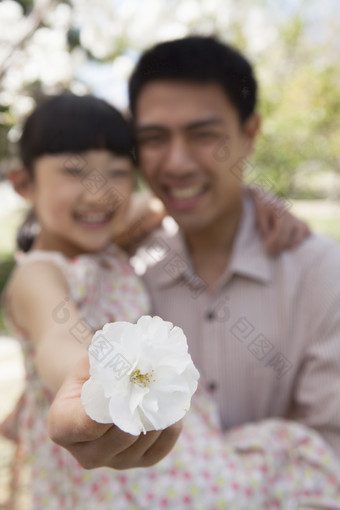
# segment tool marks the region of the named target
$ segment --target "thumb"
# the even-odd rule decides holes
[[[48,434],[51,440],[62,446],[65,446],[74,442],[93,440],[103,435],[113,424],[103,424],[93,421],[85,412],[81,399],[81,392],[84,382],[89,379],[90,375],[89,370],[89,361],[87,353],[80,361],[76,363],[57,393],[49,411],[48,422]]]

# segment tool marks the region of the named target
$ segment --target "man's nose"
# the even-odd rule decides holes
[[[186,140],[181,137],[174,137],[169,144],[164,158],[164,164],[163,168],[166,173],[173,175],[175,174],[180,175],[184,172],[186,172],[194,169],[194,159],[190,150],[189,144]]]

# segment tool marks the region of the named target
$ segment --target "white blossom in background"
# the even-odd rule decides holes
[[[121,55],[116,58],[112,64],[114,73],[120,78],[126,81],[127,81],[130,75],[131,74],[135,64],[135,60],[131,56],[125,55]]]
[[[17,40],[20,36],[25,28],[26,22],[23,16],[23,10],[20,4],[12,0],[5,0],[2,2],[0,2],[0,40],[12,42]],[[15,25],[15,30],[12,29]]]
[[[20,118],[21,117],[25,116],[33,109],[34,105],[34,101],[32,98],[23,96],[18,98],[16,102],[12,104],[12,108],[11,110],[14,115]]]
[[[40,80],[47,85],[51,85],[58,82],[69,82],[73,75],[70,55],[67,50],[65,32],[62,30],[47,28],[40,28],[35,32],[28,50],[28,55],[30,63],[30,70],[31,74],[30,79]],[[50,58],[53,53],[53,60]]]
[[[58,3],[54,9],[47,12],[45,19],[51,28],[58,29],[64,31],[68,29],[71,24],[73,17],[73,11],[71,6],[64,3]]]
[[[126,86],[122,86],[130,73],[121,70],[124,66],[129,72],[137,60],[129,55],[129,50],[134,50],[137,54],[147,47],[160,41],[184,36],[191,32],[202,33],[218,32],[223,39],[232,40],[232,24],[238,20],[244,28],[245,33],[258,42],[252,48],[263,48],[275,35],[267,20],[271,18],[264,8],[258,7],[257,15],[248,0],[236,7],[233,0],[73,0],[70,5],[52,0],[34,0],[34,15],[24,16],[22,6],[13,0],[4,0],[0,5],[0,74],[2,60],[10,54],[9,64],[1,82],[1,90],[10,90],[14,96],[24,94],[28,84],[39,81],[47,93],[54,87],[69,87],[81,91],[78,76],[87,58],[84,49],[88,51],[98,59],[113,59],[113,75],[105,74],[119,98],[115,103],[126,107]],[[71,27],[79,30],[80,41],[83,48],[74,49],[70,54],[67,45],[67,32]],[[109,81],[98,85],[98,80],[93,84],[90,76],[87,86],[98,94],[98,89],[107,89],[99,94],[111,101],[114,93],[109,93]],[[40,26],[28,38],[24,39],[40,15]],[[125,64],[115,61],[120,58],[126,59]],[[266,17],[265,24],[259,21],[261,17]],[[22,44],[16,47],[19,40],[25,40]],[[97,68],[104,64],[97,63]]]
[[[296,9],[294,2],[281,2],[245,0],[239,3],[234,0],[72,0],[68,3],[51,0],[33,0],[33,11],[25,15],[22,6],[13,0],[2,0],[0,4],[0,95],[6,102],[0,102],[1,107],[16,103],[19,98],[30,96],[32,90],[42,89],[46,93],[56,93],[62,88],[69,88],[77,93],[92,92],[108,100],[120,108],[127,107],[127,92],[126,81],[142,50],[158,42],[184,36],[190,33],[208,34],[213,33],[229,43],[241,43],[246,53],[259,69],[259,78],[265,83],[273,81],[273,73],[285,70],[276,63],[285,60],[284,45],[278,36],[282,22]],[[321,6],[316,0],[312,0],[304,6],[304,12],[309,15],[310,41],[329,39],[329,51],[321,56],[321,62],[337,62],[339,45],[330,40],[340,32],[335,29],[330,31],[327,22],[327,10],[338,5],[336,0],[326,0]],[[10,116],[0,116],[2,123],[19,124],[26,111],[26,107],[10,107]],[[79,32],[80,45],[68,50],[68,35],[70,28],[75,38]],[[334,12],[334,28],[338,19],[338,7]],[[87,51],[100,61],[90,60]],[[274,75],[274,81],[280,81],[280,74]]]
[[[173,424],[182,418],[189,409],[192,396],[196,390],[199,374],[193,363],[189,353],[186,338],[182,329],[158,317],[142,316],[135,325],[127,322],[118,322],[106,324],[103,329],[96,332],[89,347],[90,377],[83,385],[81,399],[87,414],[94,420],[100,423],[113,423],[125,432],[135,435],[152,430],[161,430]]]

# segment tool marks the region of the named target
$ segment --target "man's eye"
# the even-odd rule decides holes
[[[216,133],[212,132],[205,132],[201,131],[203,132],[198,132],[194,134],[194,138],[201,140],[212,140],[216,138]]]
[[[155,145],[160,143],[163,141],[163,137],[160,135],[158,135],[154,134],[156,135],[151,135],[143,137],[140,137],[138,140],[138,144],[141,145]]]
[[[68,175],[77,176],[82,176],[84,173],[84,169],[80,168],[72,167],[65,167],[64,170]]]

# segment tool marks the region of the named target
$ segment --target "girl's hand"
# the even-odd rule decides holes
[[[278,254],[285,249],[289,249],[298,245],[304,239],[312,233],[305,222],[297,218],[290,213],[284,203],[280,202],[279,198],[266,191],[257,188],[247,187],[247,191],[251,196],[254,202],[257,224],[264,241],[267,253],[273,256]]]
[[[90,419],[85,412],[81,400],[81,391],[83,384],[89,377],[89,366],[88,355],[85,355],[73,368],[60,388],[50,409],[48,429],[49,437],[55,442],[68,450],[85,469],[91,469],[103,466],[121,470],[130,468],[150,466],[158,462],[170,452],[177,440],[182,428],[181,421],[162,431],[153,431],[136,436],[125,433],[113,424],[100,424]]]

